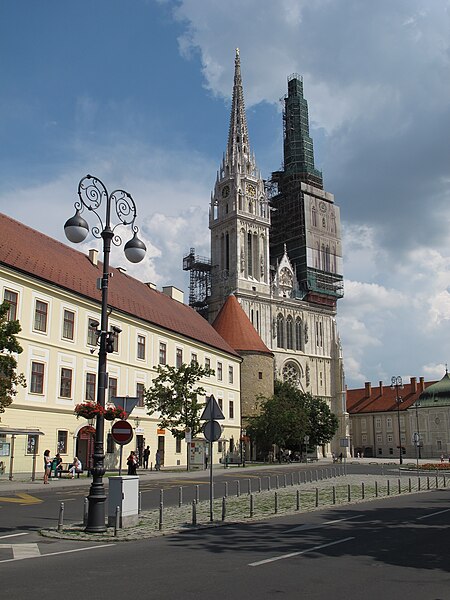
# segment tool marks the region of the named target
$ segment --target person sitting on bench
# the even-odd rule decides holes
[[[82,471],[82,464],[80,460],[76,457],[74,457],[73,463],[71,467],[69,469],[69,473],[71,473],[71,477],[74,478],[76,474],[80,474]]]

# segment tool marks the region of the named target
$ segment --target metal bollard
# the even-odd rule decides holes
[[[261,493],[262,491],[262,483],[261,478],[258,478],[258,492]]]
[[[301,490],[297,489],[296,496],[296,510],[299,511],[301,506],[300,495],[300,491]]]
[[[120,506],[116,506],[115,516],[114,535],[115,536],[119,535],[118,534],[118,531],[120,527]]]
[[[89,502],[87,497],[84,498],[83,515],[83,524],[86,525],[88,520],[88,506]]]
[[[319,490],[317,487],[315,490],[315,506],[318,507],[319,505]]]
[[[279,477],[280,476],[276,475],[276,488],[278,491],[279,487]]]
[[[228,482],[224,482],[224,497],[227,498],[228,496]]]
[[[267,486],[267,491],[271,491],[271,478],[269,475],[267,478],[268,485]]]
[[[199,485],[196,485],[195,488],[195,500],[197,504],[198,504],[200,500]]]
[[[183,503],[183,489],[180,485],[179,489],[178,500],[178,506],[181,507]]]
[[[221,517],[222,521],[225,521],[226,517],[226,506],[227,498],[225,495],[222,499],[222,515]]]
[[[250,494],[250,517],[253,517],[254,513],[254,499],[253,494]]]
[[[240,482],[238,479],[236,482],[236,496],[239,497],[240,495]]]
[[[435,480],[436,485],[435,486],[437,490],[439,486],[438,481],[438,477],[437,474]]]
[[[332,491],[332,500],[333,504],[336,504],[336,488],[337,487],[333,486]]]
[[[283,483],[283,487],[286,488],[287,486],[287,476],[288,475],[284,474]]]
[[[348,502],[351,502],[351,486],[349,483],[347,487],[348,497]]]
[[[278,512],[278,494],[275,490],[274,495],[274,506],[275,514],[279,513]]]
[[[290,485],[291,487],[294,486],[294,472],[291,472],[290,475]]]
[[[138,514],[141,514],[142,510],[142,493],[140,490],[138,493]]]
[[[364,501],[365,497],[365,486],[363,481],[361,484],[361,497]]]
[[[160,504],[164,502],[164,490],[162,489],[160,489]]]
[[[422,478],[418,477],[418,491],[422,490],[421,489],[421,479]]]
[[[251,479],[246,480],[248,481],[248,494],[250,495],[252,491],[251,488]]]
[[[161,531],[163,527],[163,512],[164,506],[162,501],[160,502],[159,511],[159,530]]]
[[[60,505],[59,513],[58,524],[57,528],[58,532],[62,531],[63,527],[64,517],[64,502],[61,502]]]
[[[430,490],[430,478],[431,477],[427,476],[427,490]]]
[[[192,502],[192,525],[196,525],[197,523],[197,503],[194,499]]]
[[[443,486],[445,489],[446,485],[446,476],[444,472],[443,477]]]
[[[398,494],[401,494],[401,480],[399,477],[398,482]]]
[[[412,488],[411,477],[410,479],[409,477],[408,482],[408,490],[410,494],[412,490]]]
[[[389,497],[390,493],[390,481],[388,478],[387,483],[387,494]]]
[[[379,482],[375,481],[375,497],[378,498],[378,483]]]

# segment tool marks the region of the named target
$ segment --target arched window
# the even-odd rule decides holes
[[[282,373],[283,381],[288,382],[294,385],[300,385],[300,370],[297,364],[292,361],[287,361],[283,367]]]
[[[312,224],[315,228],[317,225],[317,213],[315,207],[312,207]]]
[[[253,276],[253,249],[252,238],[252,234],[249,232],[247,235],[247,262],[248,276],[251,277]]]
[[[293,321],[292,316],[288,316],[286,320],[286,339],[287,347],[288,349],[292,349],[294,348],[293,341]]]
[[[228,272],[230,268],[230,244],[229,235],[228,231],[225,235],[225,268]]]
[[[299,317],[296,319],[295,328],[295,349],[299,351],[303,350],[302,339],[302,321]]]
[[[284,348],[284,318],[282,314],[279,314],[277,318],[277,347],[282,348]]]

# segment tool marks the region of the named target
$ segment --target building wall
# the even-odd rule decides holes
[[[39,456],[47,447],[54,455],[58,450],[58,437],[66,436],[67,442],[62,457],[64,461],[71,462],[76,450],[76,440],[80,429],[88,423],[83,419],[77,419],[73,412],[75,404],[85,401],[87,392],[86,375],[91,374],[97,378],[98,363],[96,346],[88,343],[89,319],[100,321],[100,304],[8,268],[0,267],[0,290],[2,300],[6,289],[18,293],[17,317],[22,328],[18,338],[24,351],[18,357],[18,372],[24,373],[28,384],[26,389],[20,388],[12,405],[0,417],[1,426],[39,428],[45,435],[39,437]],[[199,363],[204,365],[208,358],[215,375],[204,379],[201,383],[207,391],[222,399],[224,407],[224,435],[239,438],[240,424],[240,358],[162,329],[126,314],[113,311],[110,316],[110,325],[118,325],[122,330],[119,336],[118,351],[108,354],[108,378],[117,379],[117,396],[136,396],[138,383],[148,387],[155,376],[155,367],[159,361],[161,344],[165,344],[167,365],[176,365],[177,348],[183,351],[183,362],[189,363],[195,354]],[[158,445],[158,414],[147,415],[145,407],[135,407],[129,419],[134,426],[136,434],[143,436],[145,445],[151,445],[151,461]],[[186,452],[183,442],[181,452],[176,452],[176,441],[167,429],[164,434],[159,434],[165,441],[165,466],[186,465]],[[32,455],[27,453],[27,439],[16,438],[14,465],[15,472],[31,471]],[[36,301],[45,302],[48,308],[46,332],[37,331],[34,325]],[[32,362],[43,365],[43,388],[41,393],[33,392],[31,386]],[[63,338],[64,309],[74,313],[74,340]],[[71,370],[72,384],[69,398],[61,394],[61,369]],[[112,453],[107,453],[105,461],[108,468],[118,467],[119,447]],[[145,339],[145,358],[138,358],[138,335]],[[124,450],[124,456],[135,447],[136,437]],[[105,421],[105,437],[110,431],[112,423]],[[0,460],[9,464],[9,456],[0,456]],[[218,372],[218,364],[222,363],[222,380]],[[11,437],[5,436],[0,441],[8,444]],[[38,471],[42,471],[42,459],[38,458]],[[233,382],[229,378],[229,366],[233,371]],[[231,402],[234,416],[230,417]]]

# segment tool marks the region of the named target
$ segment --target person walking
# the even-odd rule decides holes
[[[148,466],[150,454],[150,447],[148,446],[144,449],[143,454],[143,465],[145,469],[148,469]]]
[[[155,457],[155,469],[158,471],[160,471],[161,465],[161,454],[159,448],[156,452]]]
[[[127,459],[128,473],[128,475],[136,475],[137,473],[137,459],[136,455],[134,451],[131,451],[130,454]]]
[[[51,458],[50,457],[50,450],[45,450],[44,453],[44,484],[48,484],[49,482],[49,477],[51,472],[52,462]]]

